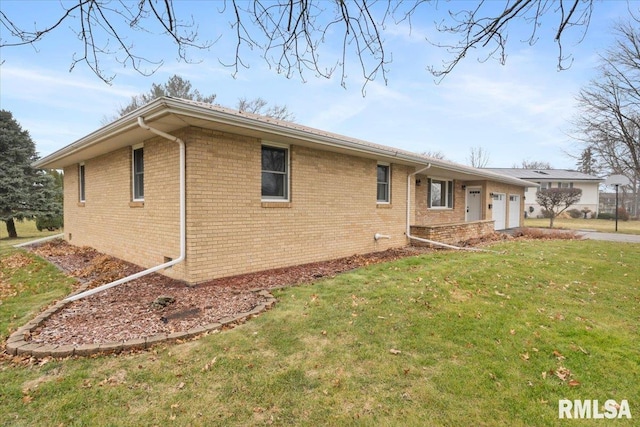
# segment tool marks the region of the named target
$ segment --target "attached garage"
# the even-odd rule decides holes
[[[492,198],[492,218],[494,221],[494,230],[502,230],[506,228],[506,195],[503,193],[493,193]]]
[[[521,211],[521,204],[520,195],[516,195],[510,194],[509,197],[509,205],[508,224],[508,228],[514,228],[520,226]]]

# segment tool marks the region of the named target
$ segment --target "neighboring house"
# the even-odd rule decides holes
[[[581,211],[589,211],[588,217],[597,215],[599,208],[599,184],[604,181],[603,179],[577,171],[562,169],[532,169],[510,168],[486,168],[488,170],[529,181],[537,183],[540,186],[528,187],[525,191],[525,211],[527,216],[532,217],[542,217],[541,208],[536,199],[536,194],[539,189],[556,188],[578,188],[582,190],[580,201],[568,209],[577,209]]]
[[[181,260],[182,253],[185,259],[162,273],[193,284],[220,277],[343,257],[409,245],[408,232],[429,239],[454,243],[499,229],[522,225],[524,188],[535,184],[520,179],[341,136],[295,124],[192,101],[162,97],[36,162],[36,167],[64,169],[65,238],[74,245],[85,245],[145,267]],[[187,192],[181,204],[181,187]],[[186,150],[182,161],[182,141]]]
[[[615,214],[616,200],[616,192],[601,192],[599,196],[599,212],[602,213]],[[625,193],[619,189],[618,194],[618,208],[623,207],[627,212],[632,214],[634,212],[633,207],[633,196]]]

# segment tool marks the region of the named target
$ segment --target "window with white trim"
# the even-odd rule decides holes
[[[377,164],[377,203],[390,203],[390,165],[386,164]]]
[[[573,182],[558,182],[558,188],[573,188]]]
[[[78,166],[78,182],[79,188],[78,186],[79,194],[79,202],[85,202],[85,164],[81,162]]]
[[[453,208],[453,180],[445,180],[432,178],[428,178],[428,208]]]
[[[261,158],[262,184],[261,196],[263,200],[272,201],[289,201],[289,149],[285,147],[267,145],[263,145]]]
[[[144,201],[144,150],[143,146],[137,146],[132,148],[132,187],[133,201]]]

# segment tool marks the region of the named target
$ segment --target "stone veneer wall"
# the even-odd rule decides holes
[[[454,245],[471,239],[478,238],[493,232],[493,220],[483,220],[479,221],[454,223],[450,224],[437,224],[426,226],[411,226],[411,235],[417,237],[435,241]],[[430,246],[429,244],[413,240],[411,244],[415,246]]]

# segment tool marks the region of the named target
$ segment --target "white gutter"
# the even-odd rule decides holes
[[[410,233],[410,226],[411,186],[411,181],[414,176],[432,167],[430,162],[427,166],[415,172],[408,174],[407,181],[407,197],[406,224],[406,231],[405,233],[408,239],[443,247],[456,250],[479,251],[487,251],[482,249],[476,248],[469,248],[456,246],[444,243],[418,237],[412,236]]]
[[[185,152],[185,144],[181,139],[147,125],[142,117],[138,117],[137,121],[139,126],[155,134],[179,144],[180,153],[180,157],[179,161],[180,165],[179,189],[180,209],[180,254],[178,258],[123,278],[66,298],[64,301],[75,301],[102,291],[136,279],[142,277],[160,270],[168,268],[181,262],[185,259],[186,251],[186,195]]]

